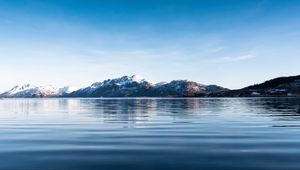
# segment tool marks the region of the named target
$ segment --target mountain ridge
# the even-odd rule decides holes
[[[214,89],[209,86],[203,85],[196,82],[185,80],[174,80],[168,83],[156,83],[150,82],[143,78],[139,78],[135,75],[131,76],[125,76],[118,78],[105,80],[101,82],[94,83],[90,86],[86,87],[73,92],[67,95],[67,97],[197,97],[204,96],[212,90],[215,92],[218,90],[227,90],[224,88],[219,86],[213,85]]]

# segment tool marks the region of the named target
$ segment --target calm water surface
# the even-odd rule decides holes
[[[218,169],[234,169],[253,170],[260,169],[300,170],[300,98],[235,98],[203,99],[155,99],[151,98],[137,99],[77,99],[0,99],[0,169],[66,169],[70,170],[83,169],[91,170],[96,169],[118,169],[122,170],[131,169],[168,169],[172,170],[207,169],[211,170]]]

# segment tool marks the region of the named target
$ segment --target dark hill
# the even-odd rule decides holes
[[[269,80],[263,83],[259,84],[252,85],[238,90],[234,90],[224,91],[217,93],[212,94],[211,96],[214,97],[256,97],[260,96],[264,97],[273,96],[300,96],[300,75],[296,76],[284,77],[281,77]]]

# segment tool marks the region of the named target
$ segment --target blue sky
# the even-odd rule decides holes
[[[62,86],[70,84],[80,87],[86,86],[96,81],[127,75],[137,74],[155,82],[168,81],[175,79],[189,79],[205,84],[216,84],[230,88],[238,88],[279,76],[296,75],[300,73],[300,45],[300,1],[294,0],[285,1],[281,0],[262,0],[258,1],[252,0],[223,0],[210,1],[192,0],[156,0],[152,1],[138,0],[104,0],[100,1],[52,0],[0,0],[0,74],[1,80],[0,91],[6,90],[17,84],[30,83],[41,85],[47,85]]]

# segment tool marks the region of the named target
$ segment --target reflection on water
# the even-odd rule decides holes
[[[300,164],[297,158],[300,156],[300,98],[216,98],[206,99],[186,98],[182,99],[154,98],[103,98],[73,98],[67,99],[61,98],[59,99],[8,99],[0,100],[0,149],[0,169],[173,169],[293,169],[299,169]]]

